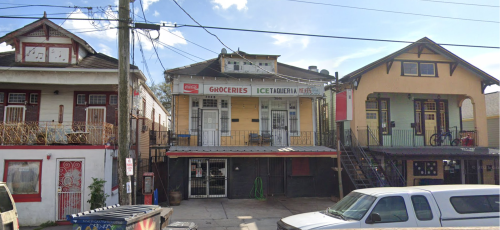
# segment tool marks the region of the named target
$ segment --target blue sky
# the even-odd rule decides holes
[[[331,6],[310,4],[285,0],[179,0],[180,5],[203,25],[211,26],[317,34],[339,36],[414,41],[426,36],[438,43],[446,43],[491,46],[500,46],[500,23],[459,20],[382,12]],[[327,69],[332,73],[336,71],[342,76],[405,46],[406,44],[266,34],[217,30],[209,30],[217,35],[227,45],[235,50],[239,49],[248,53],[281,55],[280,62],[306,68],[311,65],[316,65],[320,69]],[[315,2],[373,9],[489,21],[500,21],[500,8],[492,7],[452,4],[463,3],[496,6],[500,5],[498,0],[442,0],[437,1],[421,0],[343,0],[309,0]],[[158,39],[162,42],[203,59],[215,58],[223,47],[215,38],[199,28],[162,28]],[[99,52],[118,58],[117,45],[117,30],[112,28],[115,24],[102,23],[93,26],[89,21],[70,21],[54,20],[55,23],[60,24],[84,39]],[[446,46],[447,49],[495,77],[500,79],[500,49],[470,48]],[[142,0],[147,21],[195,25],[195,23],[170,0]],[[163,69],[147,37],[140,35],[144,53],[144,60],[139,49],[139,40],[135,44],[135,63],[147,77],[157,82],[163,81]],[[72,12],[71,18],[88,18],[91,14],[86,10],[72,11],[74,9],[46,7],[27,7],[12,9],[0,9],[0,15],[26,15],[41,16],[45,10],[49,17],[66,17]],[[160,45],[158,52],[161,61],[166,69],[188,65],[202,60],[188,55],[192,60],[186,58]],[[75,0],[73,1],[43,1],[43,4],[93,7],[93,17],[102,18],[106,15],[98,10],[96,6],[118,5],[116,0]],[[28,24],[35,20],[25,19],[0,19],[0,36]],[[136,22],[144,22],[140,8],[141,0],[136,0],[131,6],[140,17],[135,17]],[[41,2],[17,1],[2,1],[0,7],[9,7],[9,3],[20,4],[42,4]],[[215,52],[211,52],[185,41],[182,37]],[[107,17],[112,19],[117,13],[108,10]],[[500,87],[488,87],[487,92],[498,91]],[[157,32],[151,32],[152,37],[158,37]],[[2,44],[0,50],[10,49]],[[146,62],[149,69],[149,74],[145,67]],[[145,33],[143,30],[135,34]]]

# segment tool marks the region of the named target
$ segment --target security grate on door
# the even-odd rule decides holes
[[[227,159],[216,159],[198,158],[194,158],[189,160],[189,182],[188,186],[189,194],[189,198],[214,198],[227,197]]]

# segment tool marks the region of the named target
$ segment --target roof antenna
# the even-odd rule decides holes
[[[43,18],[47,18],[47,15],[45,10],[44,13]]]

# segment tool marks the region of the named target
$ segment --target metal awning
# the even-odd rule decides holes
[[[178,157],[256,157],[328,157],[337,158],[337,150],[323,146],[171,146],[166,155],[173,158]]]
[[[486,147],[455,146],[426,146],[424,147],[370,147],[370,151],[382,152],[386,153],[390,155],[399,156],[499,156],[499,151],[496,149],[490,149]]]

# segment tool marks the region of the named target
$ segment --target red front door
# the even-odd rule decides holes
[[[58,170],[59,174],[58,178],[57,197],[57,203],[58,201],[57,210],[57,220],[63,221],[66,220],[66,215],[78,213],[82,211],[82,179],[83,160],[74,160],[68,161],[64,160],[60,160],[58,164]]]

